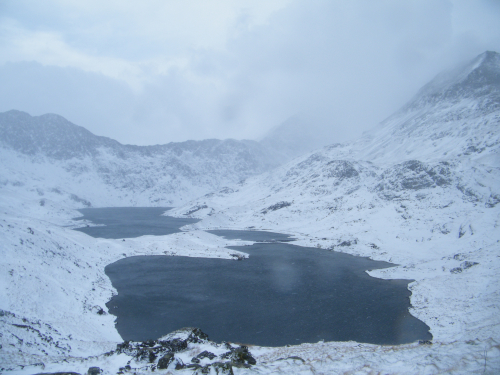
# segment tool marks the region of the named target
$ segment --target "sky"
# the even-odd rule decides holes
[[[150,0],[146,1],[116,0],[0,0],[0,112],[16,109],[35,115],[56,113],[98,135],[106,136],[128,144],[146,145],[212,138],[262,139],[270,130],[299,115],[308,131],[316,131],[330,141],[340,142],[354,138],[384,119],[410,99],[426,83],[441,71],[472,59],[486,50],[500,51],[500,1],[496,0],[302,0]]]

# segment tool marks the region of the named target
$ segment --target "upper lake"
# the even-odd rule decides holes
[[[93,226],[78,228],[76,230],[83,232],[93,237],[100,238],[109,238],[113,239],[124,238],[133,238],[145,235],[165,235],[180,232],[180,227],[189,224],[195,223],[199,221],[198,219],[182,218],[176,218],[162,215],[172,207],[110,207],[108,208],[87,208],[77,210],[84,215],[73,220],[88,220],[95,224],[104,224],[101,226]]]
[[[265,242],[231,248],[248,253],[250,257],[242,261],[176,256],[141,256],[125,258],[107,266],[105,270],[118,292],[107,304],[110,312],[117,316],[116,328],[124,340],[140,341],[157,338],[177,329],[188,326],[199,327],[215,341],[227,341],[266,346],[279,346],[320,341],[354,341],[378,344],[398,344],[432,339],[428,326],[411,315],[408,310],[410,306],[408,284],[412,280],[385,280],[371,277],[364,271],[393,266],[392,264],[322,249],[301,247],[277,241],[291,241],[289,236],[272,232],[222,230],[209,232],[229,238],[238,238]],[[115,238],[127,237],[118,228],[116,215],[125,212],[114,209],[101,209],[115,226]],[[170,219],[174,229],[178,229],[187,219]],[[124,225],[124,231],[138,219],[130,216],[130,222]],[[148,210],[143,208],[136,212],[141,216]],[[150,209],[156,215],[160,215],[160,209]],[[128,209],[127,213],[134,217],[134,209]],[[126,216],[121,214],[120,221],[127,222]]]

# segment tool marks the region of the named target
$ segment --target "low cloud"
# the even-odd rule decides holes
[[[326,1],[304,2],[299,1],[263,2],[221,2],[217,4],[174,2],[149,2],[144,5],[133,2],[80,3],[53,1],[31,7],[22,2],[4,1],[0,21],[0,77],[0,110],[19,109],[37,115],[49,112],[58,113],[97,134],[112,137],[124,143],[149,144],[205,138],[260,138],[270,129],[297,114],[328,129],[334,140],[342,141],[354,137],[382,120],[407,101],[419,88],[440,71],[477,55],[485,50],[500,50],[500,6],[494,1]]]

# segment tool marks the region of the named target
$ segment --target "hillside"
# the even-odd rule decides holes
[[[14,110],[0,114],[0,179],[2,188],[19,189],[40,195],[40,203],[44,200],[65,201],[72,206],[110,206],[117,205],[170,206],[242,180],[250,176],[259,174],[278,165],[282,160],[271,150],[254,141],[218,140],[191,141],[152,146],[123,145],[111,139],[94,135],[82,127],[72,124],[61,116],[50,114],[33,117],[26,113]]]
[[[16,111],[0,115],[1,142],[0,247],[0,327],[0,372],[20,374],[67,372],[86,373],[90,367],[99,366],[104,374],[127,373],[175,373],[174,365],[163,371],[157,367],[160,359],[148,354],[169,343],[122,343],[104,303],[116,292],[104,272],[104,266],[123,257],[139,255],[168,255],[233,258],[225,246],[249,243],[214,236],[202,229],[232,228],[265,229],[294,235],[297,245],[343,252],[398,264],[391,268],[367,271],[372,277],[409,280],[411,313],[430,327],[432,341],[393,346],[368,345],[355,342],[320,342],[276,348],[250,347],[256,366],[234,365],[234,370],[206,367],[212,373],[261,374],[292,373],[317,374],[348,373],[441,374],[498,373],[500,366],[500,144],[500,54],[487,51],[469,63],[437,76],[401,109],[356,141],[327,146],[272,169],[266,152],[253,142],[207,141],[145,147],[127,146],[93,135],[52,114],[35,118]],[[170,211],[169,215],[201,218],[201,222],[183,228],[187,231],[166,236],[119,240],[95,239],[70,229],[76,225],[74,206],[123,204],[166,205],[193,199],[194,194],[206,194]],[[207,350],[218,353],[235,347],[210,342],[204,338],[177,332],[169,336],[186,346],[170,359],[190,363],[191,358]]]
[[[275,170],[250,179],[231,191],[205,196],[175,211],[177,215],[185,215],[197,207],[205,207],[187,216],[204,219],[191,227],[199,229],[222,227],[268,229],[292,234],[300,239],[298,244],[324,248],[396,263],[400,267],[370,272],[375,277],[414,279],[410,285],[412,313],[431,327],[431,332],[436,342],[455,342],[500,337],[500,321],[498,313],[500,297],[500,283],[496,275],[500,272],[500,84],[500,54],[487,51],[459,69],[438,76],[421,90],[407,105],[359,139],[350,143],[332,145],[294,160]]]

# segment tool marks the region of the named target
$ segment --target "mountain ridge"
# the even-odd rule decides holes
[[[203,193],[207,188],[228,181],[226,174],[216,171],[220,163],[196,164],[196,157],[156,162],[149,156],[136,153],[134,158],[122,159],[100,150],[99,156],[59,160],[39,154],[27,155],[0,147],[0,234],[0,282],[3,286],[0,316],[6,334],[0,335],[2,360],[19,366],[12,371],[27,373],[92,372],[97,365],[107,373],[134,371],[148,373],[158,370],[151,355],[120,352],[119,358],[112,353],[120,339],[105,303],[116,293],[104,272],[105,265],[125,257],[145,255],[235,258],[235,250],[225,246],[243,244],[207,233],[205,229],[271,230],[292,235],[305,252],[337,251],[393,263],[394,267],[366,272],[369,277],[409,281],[411,314],[429,326],[433,340],[398,346],[365,345],[354,342],[319,342],[281,348],[251,347],[257,363],[253,370],[263,373],[331,372],[418,373],[480,373],[500,368],[500,328],[498,310],[500,296],[500,168],[499,151],[500,113],[496,106],[482,105],[495,99],[495,88],[487,83],[471,97],[469,90],[436,102],[423,101],[398,111],[362,138],[349,143],[335,144],[310,152],[279,167],[201,196],[172,210],[168,214],[202,219],[173,235],[122,240],[95,239],[70,228],[77,213],[69,208],[81,206],[86,198],[99,204],[165,204],[171,193],[186,199],[193,197],[192,183],[204,184],[196,192]],[[189,364],[192,357],[212,348],[192,343],[192,351],[173,353],[175,358]],[[283,277],[282,266],[276,268],[276,281]],[[162,170],[171,165],[177,179]]]
[[[189,227],[200,230],[221,228],[267,230],[290,234],[297,238],[297,245],[347,253],[401,265],[384,271],[369,271],[370,276],[386,278],[410,278],[414,280],[409,287],[412,292],[410,313],[430,326],[435,342],[457,342],[473,338],[485,339],[500,334],[497,309],[500,298],[500,287],[497,275],[500,270],[499,246],[500,238],[500,109],[496,104],[497,83],[484,82],[474,91],[463,90],[457,95],[445,95],[448,86],[442,86],[437,102],[424,100],[418,95],[405,106],[360,139],[348,143],[331,145],[298,158],[263,175],[250,178],[233,190],[199,198],[171,211],[172,215],[202,219]],[[469,76],[482,65],[473,63]]]
[[[18,176],[14,184],[29,184],[33,181],[23,176],[21,169],[30,170],[32,162],[37,161],[40,171],[32,170],[40,182],[33,189],[65,191],[69,194],[76,194],[84,200],[99,205],[117,204],[126,195],[129,204],[158,205],[160,201],[170,205],[223,187],[273,168],[283,160],[273,150],[253,141],[231,139],[194,141],[147,146],[124,145],[110,138],[98,136],[58,115],[50,114],[35,116],[14,110],[0,114],[0,143],[4,160],[13,160],[3,163],[3,180],[12,180],[13,176]],[[43,165],[50,169],[59,168],[60,172],[56,174],[54,183],[41,171]],[[109,199],[99,198],[99,188],[111,192]],[[24,167],[9,168],[24,162]],[[73,184],[75,177],[79,180],[77,184]],[[92,180],[90,184],[85,183],[85,179]],[[69,191],[64,187],[73,185]]]

